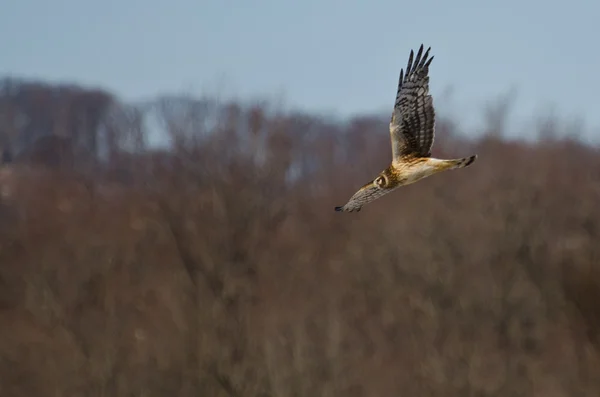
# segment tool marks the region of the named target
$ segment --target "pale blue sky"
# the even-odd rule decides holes
[[[143,100],[161,92],[219,92],[224,96],[246,98],[263,95],[282,97],[287,105],[322,112],[331,111],[340,116],[359,113],[391,111],[400,68],[405,66],[410,49],[429,44],[435,57],[431,69],[431,88],[440,112],[464,117],[467,124],[481,120],[482,109],[486,101],[514,87],[518,89],[514,115],[527,118],[549,104],[555,104],[560,117],[583,117],[590,131],[600,132],[600,48],[600,3],[589,0],[519,0],[487,1],[477,0],[430,1],[374,0],[370,1],[344,0],[105,0],[101,1],[71,0],[6,0],[0,9],[0,75],[73,82],[104,87],[127,100]],[[452,101],[444,101],[441,96],[449,87],[453,88]]]

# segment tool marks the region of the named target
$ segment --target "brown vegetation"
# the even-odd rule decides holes
[[[247,108],[233,104],[222,108],[209,101],[169,98],[143,108],[125,107],[101,93],[79,97],[76,109],[65,105],[60,112],[42,111],[46,130],[63,137],[55,143],[61,159],[72,148],[68,161],[58,161],[46,150],[38,162],[27,125],[16,128],[16,115],[52,108],[46,95],[20,94],[14,84],[0,103],[2,146],[24,153],[1,171],[0,228],[0,396],[174,396],[288,397],[341,396],[597,396],[600,391],[600,163],[598,150],[565,138],[531,144],[504,141],[493,133],[473,142],[455,135],[451,122],[440,119],[433,155],[451,157],[479,153],[475,166],[432,178],[390,194],[356,214],[338,214],[332,210],[387,164],[391,155],[385,120],[360,117],[344,125],[295,114],[281,114],[265,106]],[[174,146],[169,150],[146,149],[149,131],[143,122],[143,112],[154,112]],[[86,108],[82,98],[95,98]]]

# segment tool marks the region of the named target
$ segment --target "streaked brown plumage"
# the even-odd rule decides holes
[[[428,73],[433,57],[428,58],[430,48],[424,53],[422,44],[413,63],[414,53],[411,49],[405,75],[401,69],[396,99],[390,123],[390,132],[392,152],[392,163],[372,181],[361,187],[344,206],[335,207],[335,211],[349,212],[360,211],[363,206],[398,188],[418,181],[424,178],[443,171],[462,168],[469,166],[476,160],[477,155],[456,159],[438,159],[430,157],[435,134],[435,113],[432,97],[429,93],[429,78]]]

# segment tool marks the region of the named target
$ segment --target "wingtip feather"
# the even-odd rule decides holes
[[[415,61],[415,65],[419,65],[421,61],[421,58],[423,54],[423,45],[421,45],[417,53],[416,59]]]
[[[400,81],[401,85],[404,79],[410,79],[410,77],[416,70],[421,69],[427,69],[433,60],[434,56],[428,57],[432,46],[429,46],[423,55],[424,46],[423,42],[419,48],[415,57],[415,53],[413,49],[411,49],[406,69],[406,73],[402,75],[403,69],[401,69],[401,77]]]
[[[414,52],[411,48],[411,50],[409,58],[406,69],[406,76],[409,76],[411,72],[412,68],[413,60],[414,56]]]
[[[431,56],[424,66],[427,68],[428,68],[434,58],[434,56]]]

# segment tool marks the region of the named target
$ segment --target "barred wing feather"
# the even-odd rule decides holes
[[[435,114],[432,97],[429,93],[429,66],[433,60],[433,56],[429,58],[430,47],[423,55],[423,46],[422,44],[413,63],[414,53],[411,49],[406,71],[401,70],[397,94],[390,124],[390,130],[393,158],[394,162],[402,161],[402,158],[408,156],[427,157],[431,156],[431,149],[434,140]]]

